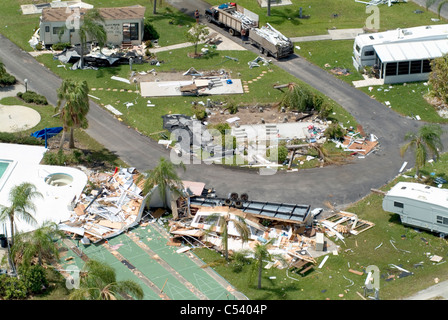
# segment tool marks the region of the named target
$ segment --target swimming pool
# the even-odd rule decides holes
[[[9,162],[4,162],[0,161],[0,180],[1,178],[6,171],[6,170],[8,167],[9,166]]]
[[[12,171],[13,170],[16,163],[15,161],[0,159],[0,192]]]

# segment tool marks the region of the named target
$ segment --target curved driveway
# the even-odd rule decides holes
[[[404,161],[412,162],[412,157],[402,158],[399,154],[399,147],[403,142],[404,133],[416,129],[421,123],[398,115],[382,104],[372,99],[365,94],[297,56],[293,55],[289,60],[274,62],[280,67],[300,79],[308,83],[338,103],[351,113],[363,127],[366,132],[375,134],[380,139],[381,149],[363,159],[354,159],[352,164],[311,169],[292,173],[280,172],[273,175],[259,175],[256,171],[250,170],[230,168],[217,165],[195,164],[187,165],[187,170],[179,173],[185,179],[204,182],[217,190],[219,196],[226,196],[229,192],[248,193],[250,199],[305,204],[309,204],[315,207],[323,207],[326,200],[334,205],[341,207],[360,199],[369,193],[371,188],[379,188],[395,177]],[[121,123],[108,112],[92,101],[88,117],[89,125],[88,134],[111,151],[116,153],[122,160],[140,170],[153,169],[161,156],[169,158],[169,152],[154,141]],[[56,91],[62,80],[36,61],[33,57],[15,45],[4,36],[0,34],[0,57],[9,72],[21,80],[29,78],[29,88],[46,96],[49,102],[55,106],[57,100]],[[179,1],[172,1],[174,6],[188,6],[183,11],[189,13],[198,1],[189,0]]]

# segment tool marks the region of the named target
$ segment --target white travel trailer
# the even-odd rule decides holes
[[[404,29],[389,30],[384,32],[360,34],[355,39],[353,49],[353,65],[359,72],[366,66],[372,66],[376,64],[377,56],[376,47],[385,46],[392,44],[405,43],[414,43],[426,41],[443,40],[448,40],[448,24],[442,24],[438,25],[421,26]]]
[[[392,212],[399,215],[403,224],[439,233],[443,237],[448,234],[448,190],[416,183],[398,182],[385,196],[382,204],[384,211]]]

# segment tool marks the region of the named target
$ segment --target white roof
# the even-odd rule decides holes
[[[385,44],[373,45],[377,55],[383,63],[390,62],[433,59],[440,57],[447,53],[448,53],[448,39],[441,40],[430,40],[418,42],[405,42]]]
[[[423,184],[406,182],[399,182],[387,193],[387,197],[399,197],[411,199],[448,208],[448,190],[435,187],[428,186]]]
[[[375,33],[359,34],[355,39],[355,43],[356,43],[362,46],[367,45],[374,45],[388,43],[418,41],[446,39],[448,38],[448,24],[442,24],[436,25],[421,26],[403,29],[398,29]]]

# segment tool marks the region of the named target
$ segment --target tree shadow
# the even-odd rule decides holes
[[[271,279],[267,279],[270,283],[271,287],[262,286],[261,289],[258,289],[257,285],[249,284],[248,286],[249,288],[258,292],[262,292],[262,295],[257,298],[257,300],[285,300],[290,299],[288,293],[295,292],[299,291],[301,289],[293,284],[288,284],[284,286],[277,287],[275,286],[279,286],[278,280]]]
[[[147,20],[151,23],[153,22],[168,21],[168,23],[175,25],[182,25],[191,24],[195,22],[195,19],[194,19],[186,14],[185,12],[181,11],[174,11],[173,9],[169,8],[165,8],[165,11],[162,13],[148,17]]]
[[[283,8],[282,10],[275,9],[271,9],[271,16],[270,23],[280,25],[286,22],[288,22],[296,26],[301,25],[303,19],[308,19],[311,17],[310,16],[305,15],[302,10],[302,18],[300,18],[300,10],[298,9]]]
[[[96,78],[104,78],[105,76],[108,77],[115,75],[116,75],[119,70],[119,68],[111,66],[109,67],[99,67],[96,73]]]

